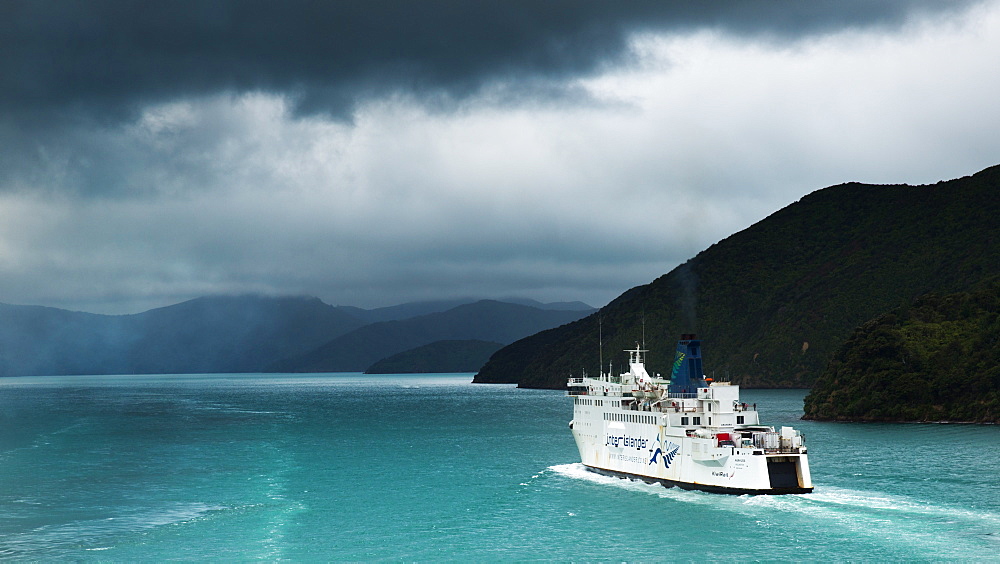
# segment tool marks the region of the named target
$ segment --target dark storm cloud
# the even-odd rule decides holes
[[[309,294],[337,303],[370,307],[426,298],[521,295],[547,301],[579,299],[600,306],[635,284],[647,283],[711,244],[818,188],[848,180],[921,183],[950,178],[996,164],[1000,51],[1000,2],[775,1],[655,2],[439,2],[66,2],[0,2],[0,301],[128,314],[202,295],[229,293]]]
[[[561,79],[588,74],[625,56],[630,32],[710,27],[738,34],[788,38],[852,27],[899,24],[918,13],[960,9],[971,2],[867,0],[846,1],[767,1],[737,0],[708,2],[539,0],[492,2],[433,0],[416,1],[378,0],[328,2],[176,1],[169,2],[28,0],[0,3],[0,104],[5,112],[29,119],[64,119],[69,115],[114,120],[137,110],[138,106],[183,96],[198,96],[224,91],[258,90],[293,94],[305,111],[323,111],[342,116],[361,98],[396,90],[459,99],[494,81],[518,81],[552,93]]]

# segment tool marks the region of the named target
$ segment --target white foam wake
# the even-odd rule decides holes
[[[997,513],[945,506],[889,493],[820,486],[811,494],[781,495],[753,495],[731,496],[669,488],[636,480],[620,479],[589,471],[582,463],[551,466],[548,470],[563,477],[659,497],[675,502],[698,505],[721,511],[736,513],[765,527],[780,527],[792,522],[800,526],[804,524],[817,531],[838,531],[853,538],[867,538],[874,543],[909,547],[912,554],[921,554],[923,558],[974,559],[981,558],[988,546],[1000,543],[1000,517]]]

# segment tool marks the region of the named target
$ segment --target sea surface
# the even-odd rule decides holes
[[[294,375],[87,376],[0,378],[0,559],[53,561],[250,560],[332,561],[801,561],[1000,561],[1000,481],[997,477],[1000,427],[932,424],[848,424],[799,421],[804,391],[743,390],[743,400],[757,404],[767,424],[797,426],[807,435],[815,493],[789,496],[732,496],[686,491],[596,475],[583,470],[568,427],[573,405],[562,392],[470,384],[470,375]]]

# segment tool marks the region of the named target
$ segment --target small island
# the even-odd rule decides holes
[[[861,326],[839,349],[805,400],[803,419],[831,421],[951,422],[1000,423],[1000,280],[995,278],[973,291],[943,295],[927,294],[911,304],[887,313]]]

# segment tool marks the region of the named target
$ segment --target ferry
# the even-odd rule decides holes
[[[567,394],[573,398],[574,412],[570,425],[584,465],[591,471],[687,489],[730,494],[801,494],[813,491],[804,436],[794,428],[785,426],[778,429],[760,423],[756,404],[749,405],[740,400],[739,386],[705,377],[702,369],[701,342],[692,335],[681,335],[668,379],[646,373],[645,351],[637,344],[635,349],[626,351],[629,357],[629,371],[616,376],[601,369],[599,377],[569,377]]]

